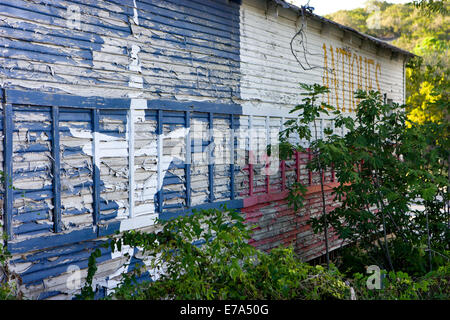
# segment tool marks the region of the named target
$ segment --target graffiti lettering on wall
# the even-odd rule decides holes
[[[330,91],[327,95],[327,103],[336,106],[339,110],[351,112],[355,109],[358,102],[354,95],[355,90],[359,89],[366,90],[377,90],[381,92],[380,82],[381,74],[381,65],[373,59],[356,54],[345,48],[334,48],[331,45],[327,46],[324,42],[323,46],[324,62],[323,85],[329,87]]]

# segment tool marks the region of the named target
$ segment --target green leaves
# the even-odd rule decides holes
[[[20,280],[20,276],[17,275],[9,270],[8,264],[11,258],[11,255],[4,244],[7,239],[7,235],[0,231],[0,235],[4,238],[0,240],[0,300],[17,300],[22,299],[22,293],[19,287]]]
[[[95,292],[93,288],[92,287],[93,278],[97,270],[96,259],[100,257],[101,257],[101,250],[97,248],[93,251],[89,257],[88,262],[88,273],[86,279],[85,284],[81,290],[80,294],[76,295],[75,299],[88,300],[93,300],[95,297]]]
[[[432,201],[437,191],[437,187],[433,185],[430,186],[426,188],[421,189],[421,193],[422,197],[425,201]]]
[[[311,85],[302,83],[300,85],[304,92],[299,93],[306,97],[302,99],[302,103],[296,106],[288,112],[293,113],[298,113],[302,116],[296,119],[289,119],[284,124],[285,129],[280,133],[280,137],[283,143],[287,143],[288,138],[295,135],[300,139],[305,139],[309,141],[313,138],[309,124],[316,120],[322,115],[329,115],[329,111],[340,112],[332,106],[324,103],[323,102],[317,103],[320,97],[330,91],[327,87],[316,84]],[[332,133],[332,129],[328,129],[327,132]]]
[[[356,273],[351,281],[351,285],[355,289],[358,299],[369,300],[427,300],[434,299],[449,300],[450,284],[449,279],[450,276],[449,263],[435,272],[431,272],[421,277],[415,278],[404,272],[400,271],[397,272],[381,270],[383,281],[383,287],[380,289],[367,290],[367,281],[369,276],[364,275],[360,273]]]
[[[129,231],[117,238],[111,238],[109,244],[115,251],[126,245],[146,250],[149,257],[154,257],[149,269],[160,267],[164,271],[160,278],[152,282],[138,282],[137,277],[140,273],[137,268],[133,274],[124,274],[120,284],[107,299],[326,299],[330,298],[345,299],[348,295],[348,289],[339,273],[334,268],[329,272],[322,268],[314,267],[302,262],[295,254],[292,247],[274,249],[269,253],[258,251],[247,242],[250,236],[252,226],[246,224],[241,213],[225,208],[221,210],[201,210],[189,216],[181,216],[169,221],[159,221],[163,230],[155,234],[148,234],[137,231]],[[91,287],[93,276],[96,270],[95,261],[100,255],[100,251],[94,251],[90,258],[87,282],[79,298],[88,299],[94,298],[94,292]]]
[[[250,226],[246,225],[241,214],[224,206],[222,210],[208,210],[194,211],[192,215],[181,216],[169,221],[159,221],[163,230],[155,234],[147,234],[135,231],[125,232],[121,238],[111,241],[117,249],[119,244],[135,246],[139,245],[152,259],[151,266],[163,266],[166,271],[159,280],[147,285],[145,290],[139,293],[147,298],[165,298],[160,294],[163,292],[170,297],[177,299],[211,299],[219,296],[223,298],[228,294],[223,289],[231,282],[239,282],[243,277],[243,272],[240,266],[241,262],[256,254],[254,248],[246,242],[250,237]],[[120,290],[116,292],[119,298],[126,296],[124,292]],[[168,291],[164,291],[169,285],[171,289]]]
[[[445,212],[445,204],[448,199],[448,163],[450,146],[448,140],[449,127],[447,122],[430,122],[415,123],[407,118],[405,107],[394,103],[384,103],[380,92],[356,90],[355,96],[359,101],[354,116],[346,116],[319,102],[320,95],[328,91],[319,85],[302,85],[304,99],[292,111],[301,113],[298,119],[287,122],[281,136],[280,154],[291,158],[293,149],[302,150],[301,146],[288,143],[288,139],[292,134],[308,141],[313,156],[307,165],[308,169],[319,173],[325,168],[334,167],[336,179],[341,185],[335,187],[333,191],[341,206],[321,217],[310,219],[315,232],[323,232],[330,223],[344,240],[357,241],[366,247],[384,251],[384,268],[392,264],[385,234],[385,245],[381,246],[373,240],[383,237],[384,231],[412,246],[419,247],[425,244],[441,251],[447,250],[450,242],[450,230],[444,227],[448,218]],[[326,137],[322,140],[312,131],[319,117],[331,114],[336,130],[345,128],[344,136],[336,135],[330,127],[324,130]],[[297,211],[302,205],[304,189],[299,183],[294,183],[290,188],[288,199],[290,205]],[[417,204],[425,206],[425,211],[421,211],[410,209]],[[394,258],[395,263],[404,263],[399,260]]]

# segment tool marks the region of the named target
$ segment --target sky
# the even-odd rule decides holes
[[[320,15],[324,15],[329,14],[335,12],[339,10],[349,10],[354,9],[360,7],[364,7],[367,0],[309,0],[309,6],[314,7],[314,13]],[[287,0],[290,2],[298,6],[305,5],[308,3],[308,0]],[[394,3],[403,3],[412,2],[412,0],[388,0],[385,2]]]

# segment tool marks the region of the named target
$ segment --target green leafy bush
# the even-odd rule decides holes
[[[393,265],[402,271],[407,273],[413,277],[420,277],[425,275],[429,270],[429,258],[426,246],[418,247],[414,247],[405,242],[401,239],[390,239],[389,244],[391,249]],[[383,249],[375,246],[365,249],[356,245],[343,248],[336,259],[335,264],[343,274],[349,277],[356,273],[364,273],[367,265],[375,265],[382,266],[382,262],[384,258],[384,254]],[[448,258],[445,257],[450,256],[450,251],[444,251],[444,255],[432,254],[432,265],[434,270],[448,263]]]
[[[424,299],[429,300],[433,299],[442,300],[448,300],[450,297],[450,264],[446,264],[437,270],[429,273],[419,278],[415,279],[406,273],[401,271],[396,272],[392,271],[388,272],[382,269],[383,279],[383,287],[380,289],[368,289],[366,284],[368,277],[360,273],[356,273],[350,283],[355,289],[357,299],[370,300],[417,300]]]
[[[22,298],[22,294],[19,289],[20,279],[17,275],[13,274],[9,271],[8,265],[8,261],[10,258],[10,254],[1,241],[0,244],[0,300],[16,300]]]
[[[257,250],[246,242],[250,237],[250,226],[245,224],[240,213],[224,208],[224,210],[204,210],[188,216],[182,216],[170,221],[161,221],[162,231],[155,234],[132,231],[126,232],[119,238],[112,240],[110,244],[113,250],[119,250],[126,245],[139,248],[151,260],[150,268],[163,271],[159,278],[154,281],[137,282],[141,269],[124,276],[121,284],[109,298],[116,299],[343,299],[348,297],[350,291],[337,269],[332,265],[329,271],[321,266],[312,266],[299,260],[296,256],[292,248],[277,248],[268,253]]]
[[[204,210],[189,216],[182,216],[170,221],[161,221],[162,229],[158,234],[129,231],[108,243],[115,250],[120,250],[125,245],[141,249],[143,254],[151,260],[150,269],[163,271],[161,275],[153,281],[138,282],[138,276],[149,268],[137,269],[129,274],[124,274],[121,284],[105,299],[138,300],[169,299],[275,299],[279,300],[288,299],[316,300],[329,299],[380,299],[387,300],[410,299],[448,299],[450,268],[448,263],[436,270],[420,277],[413,277],[402,271],[381,272],[385,275],[383,288],[370,290],[367,286],[368,275],[362,270],[351,277],[345,277],[332,263],[328,269],[320,265],[313,266],[300,260],[295,254],[292,247],[276,248],[267,253],[258,250],[247,244],[251,227],[245,224],[240,214],[232,210]],[[90,281],[82,291],[81,299],[92,299],[95,293],[89,290],[91,283]],[[96,270],[95,261],[98,251],[91,255],[89,273],[91,281]],[[362,250],[357,250],[360,254],[352,256],[362,265],[365,258]]]
[[[402,270],[422,275],[445,263],[440,257],[449,258],[443,253],[449,249],[450,235],[448,205],[448,164],[449,154],[448,123],[415,123],[407,117],[405,107],[395,103],[386,103],[379,92],[356,90],[355,97],[360,100],[353,115],[346,114],[319,100],[329,89],[317,84],[311,85],[301,84],[303,100],[290,111],[301,111],[302,117],[284,122],[285,128],[280,134],[280,156],[284,159],[294,150],[302,148],[299,142],[289,144],[289,137],[294,134],[308,141],[312,156],[306,167],[322,176],[326,169],[334,168],[338,185],[333,188],[333,194],[340,205],[327,213],[324,192],[322,187],[322,215],[309,219],[315,233],[324,233],[324,239],[327,246],[328,230],[332,227],[346,243],[356,243],[364,260],[357,263],[358,256],[348,258],[356,263],[356,270],[369,262],[390,270]],[[323,138],[312,138],[311,127],[315,128],[319,118],[327,118],[334,124],[324,130]],[[289,192],[289,203],[296,211],[303,201],[301,186],[295,186]],[[345,269],[354,267],[345,265]]]

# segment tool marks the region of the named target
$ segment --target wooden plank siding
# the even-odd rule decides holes
[[[0,162],[7,178],[0,188],[1,214],[0,221],[9,237],[7,245],[12,254],[11,269],[21,276],[26,297],[42,299],[70,299],[78,290],[67,284],[77,267],[85,278],[89,254],[115,232],[136,229],[155,232],[155,218],[166,219],[189,213],[195,208],[219,208],[223,204],[241,211],[249,222],[260,223],[251,242],[265,251],[279,244],[293,243],[298,253],[307,261],[323,253],[323,241],[306,226],[306,218],[320,211],[316,200],[320,177],[306,169],[309,153],[298,153],[286,162],[266,155],[266,145],[274,143],[285,121],[302,115],[288,113],[301,100],[299,82],[328,85],[332,92],[322,98],[351,114],[357,102],[352,92],[357,89],[377,89],[395,102],[404,102],[404,65],[409,54],[301,12],[280,0],[40,0],[4,0],[0,4],[0,83],[2,89]],[[134,265],[122,267],[127,252],[141,265],[147,261],[136,258],[137,250],[125,248],[117,254],[103,248],[95,284],[107,290],[116,286],[122,273],[131,271]],[[299,215],[287,207],[286,198],[288,187],[299,180],[310,187],[307,209]],[[303,25],[308,43],[291,40]],[[317,134],[322,137],[324,128],[333,125],[329,119],[322,118]],[[332,170],[323,175],[329,188],[335,182]],[[328,194],[327,209],[337,205]],[[156,276],[150,271],[142,276],[148,279]],[[333,237],[332,248],[340,242]]]

